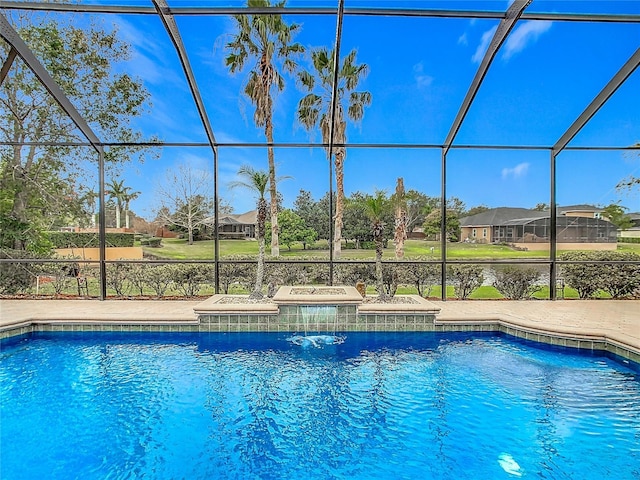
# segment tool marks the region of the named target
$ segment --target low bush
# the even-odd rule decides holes
[[[483,267],[480,265],[474,265],[452,264],[447,267],[447,277],[448,281],[454,288],[454,293],[458,299],[462,300],[467,299],[472,292],[480,286],[481,286],[484,280],[483,271]]]
[[[163,297],[166,291],[173,281],[172,278],[172,270],[171,265],[158,264],[152,265],[145,266],[145,277],[147,286],[152,290],[153,290],[157,297]]]
[[[567,285],[575,289],[581,299],[594,297],[601,290],[607,292],[614,298],[618,298],[635,295],[640,286],[640,254],[633,252],[601,251],[591,251],[589,252],[567,252],[561,255],[559,259],[564,262],[588,262],[586,263],[569,263],[561,265],[561,273]],[[617,262],[636,262],[634,263],[615,263]]]
[[[408,262],[401,265],[399,282],[405,284],[414,286],[420,296],[425,297],[430,296],[432,285],[440,283],[441,267],[436,264],[429,264]],[[431,260],[427,257],[418,257],[411,259],[417,262]]]
[[[255,278],[256,264],[256,259],[248,256],[231,256],[223,259],[224,263],[219,263],[219,283],[224,293],[228,295],[230,286],[237,283],[242,285],[249,291]]]
[[[174,286],[183,296],[192,297],[199,295],[202,285],[206,283],[212,283],[214,274],[212,265],[202,264],[171,264],[171,276]]]
[[[531,298],[534,294],[540,290],[541,286],[536,284],[541,275],[539,271],[532,267],[521,267],[509,265],[501,268],[494,268],[493,271],[495,278],[493,285],[504,297],[513,300],[518,300]]]
[[[131,270],[131,265],[124,263],[117,263],[115,264],[108,264],[106,270],[106,281],[107,287],[112,288],[118,296],[124,296],[128,294],[131,284],[126,280]]]
[[[53,231],[46,234],[49,240],[53,244],[53,248],[99,248],[99,234],[86,232],[61,232]],[[135,235],[131,233],[106,233],[106,247],[132,247],[134,244]]]
[[[355,286],[359,282],[363,282],[366,284],[374,284],[376,280],[375,273],[375,264],[370,262],[363,262],[359,263],[338,263],[334,264],[334,274],[338,284]]]
[[[162,238],[156,237],[152,237],[150,238],[144,238],[140,240],[141,247],[142,246],[148,246],[154,248],[158,248],[162,246],[161,241],[162,243]]]
[[[618,237],[617,241],[619,242],[617,243],[631,243],[633,244],[640,243],[640,237]]]
[[[8,262],[10,263],[0,263],[0,294],[14,294],[23,292],[32,286],[39,272],[39,264],[30,263]],[[5,259],[21,259],[34,258],[33,254],[25,251],[20,250],[2,249],[0,252],[0,258]]]

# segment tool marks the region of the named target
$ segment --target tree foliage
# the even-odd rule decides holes
[[[278,213],[278,219],[280,231],[280,243],[286,246],[290,251],[292,245],[297,242],[302,243],[304,249],[308,245],[313,243],[317,238],[317,232],[306,225],[303,219],[293,211],[289,209],[285,209]],[[268,223],[266,228],[267,234],[266,240],[270,241],[270,226]]]
[[[328,240],[330,235],[329,233],[330,227],[329,201],[328,193],[318,201],[314,201],[310,192],[301,189],[293,205],[293,210],[298,216],[302,218],[306,226],[317,232],[317,238]]]
[[[186,231],[188,235],[188,244],[192,245],[194,241],[194,233],[197,228],[210,222],[214,206],[211,194],[213,181],[211,174],[207,171],[195,169],[187,164],[181,164],[177,168],[167,170],[164,179],[156,188],[156,218],[165,225],[173,225]]]
[[[629,216],[624,212],[629,209],[618,204],[614,203],[607,206],[603,209],[602,214],[608,221],[616,226],[620,230],[625,230],[633,227],[633,222]]]
[[[441,210],[438,208],[430,212],[426,217],[423,227],[425,235],[434,237],[438,237],[441,233],[442,218],[441,217]],[[460,236],[460,221],[457,213],[452,210],[447,210],[446,217],[446,225],[445,230],[448,241],[458,241]]]
[[[80,181],[87,171],[95,170],[97,154],[91,149],[50,144],[86,140],[79,137],[77,128],[21,60],[15,59],[0,89],[0,131],[5,139],[17,145],[0,147],[0,226],[4,232],[1,238],[3,248],[26,249],[28,244],[37,249],[41,239],[39,232],[89,217],[86,181]],[[95,23],[81,28],[34,12],[15,15],[12,19],[17,31],[99,137],[122,142],[135,142],[141,140],[141,134],[130,127],[131,119],[142,114],[147,108],[148,94],[140,82],[115,67],[129,56],[129,46],[118,39],[116,31],[108,31]],[[134,154],[144,152],[140,147],[111,147],[105,151],[105,162],[109,165],[130,160]],[[3,57],[7,58],[9,46],[2,42]],[[37,145],[44,141],[49,145]]]

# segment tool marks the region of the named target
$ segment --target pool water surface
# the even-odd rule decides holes
[[[156,334],[72,333],[43,333],[2,342],[0,353],[0,477],[4,479],[375,479],[640,479],[640,375],[636,367],[607,357],[568,349],[553,349],[499,335],[437,333],[347,333],[342,344],[293,344],[285,333]]]

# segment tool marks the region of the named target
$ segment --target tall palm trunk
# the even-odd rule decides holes
[[[265,134],[269,143],[268,150],[269,175],[270,197],[271,236],[271,256],[275,257],[279,257],[279,240],[278,236],[279,232],[277,213],[277,191],[274,152],[272,145],[274,141],[273,136],[273,124],[271,120],[271,115],[268,114],[265,125]],[[269,98],[269,107],[271,107],[271,101]]]
[[[345,152],[341,147],[335,154],[335,165],[336,183],[337,187],[334,224],[334,237],[333,250],[335,258],[340,258],[341,254],[342,229],[343,225],[344,201],[344,166]]]
[[[404,244],[407,237],[407,216],[405,194],[403,179],[401,176],[397,181],[395,196],[395,201],[396,205],[395,210],[395,222],[394,239],[396,259],[402,259],[404,256]]]
[[[258,201],[257,218],[257,236],[259,244],[259,250],[256,275],[256,279],[253,292],[251,293],[250,298],[255,299],[259,299],[263,298],[262,291],[263,282],[265,267],[265,225],[267,213],[267,204],[265,198],[260,198]]]
[[[262,292],[263,281],[265,268],[265,241],[264,237],[258,240],[259,244],[259,251],[256,274],[256,279],[253,291],[251,294],[251,298],[261,299],[263,297]]]
[[[381,299],[385,299],[387,297],[386,293],[384,289],[384,285],[382,265],[383,247],[383,242],[382,235],[376,235],[374,240],[376,247],[376,263],[375,267],[376,273],[376,286],[378,294]]]

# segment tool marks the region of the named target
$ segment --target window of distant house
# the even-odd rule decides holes
[[[594,218],[599,219],[601,218],[601,213],[597,212],[595,213],[594,214]]]
[[[483,238],[486,238],[487,236],[487,230],[485,227],[483,230]]]
[[[475,239],[477,232],[476,234],[476,230],[474,227],[472,230],[472,237],[474,237]]]

